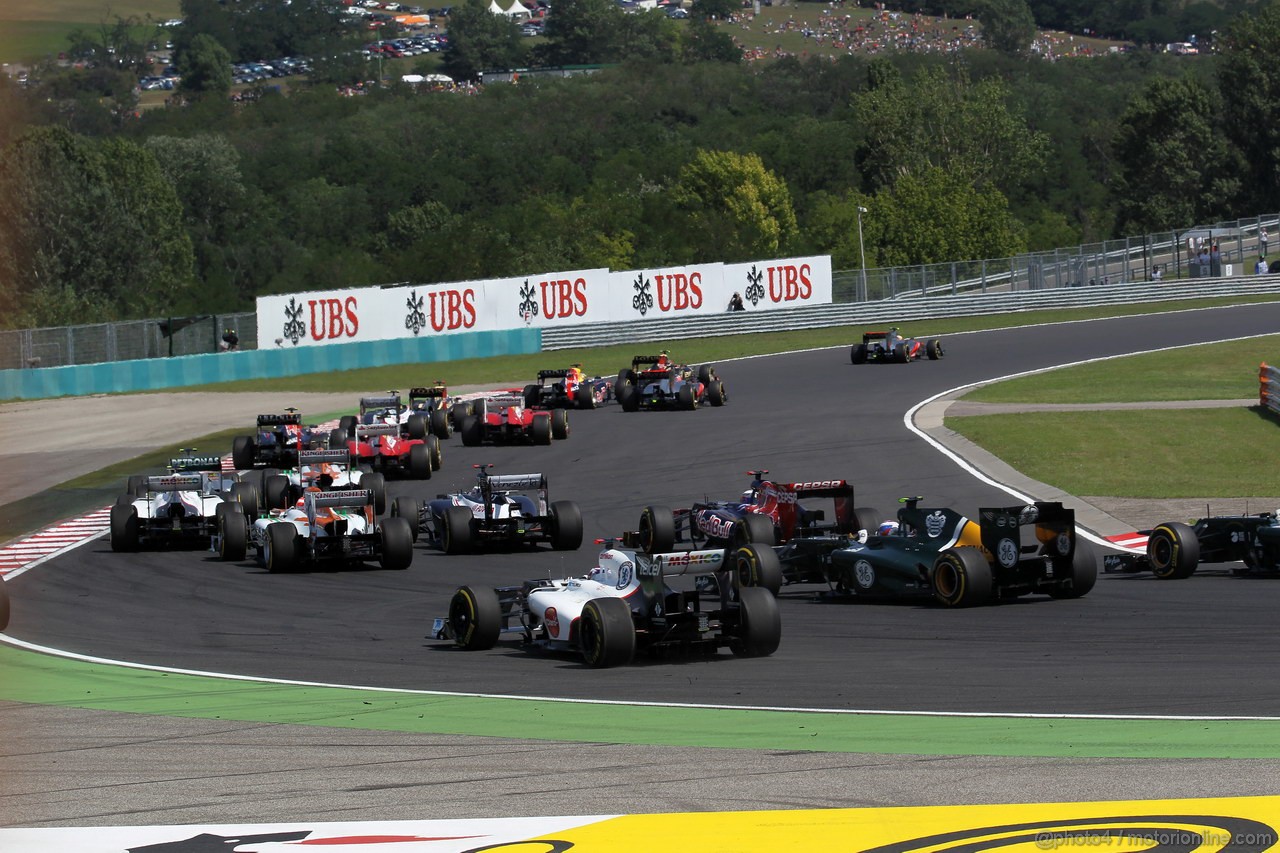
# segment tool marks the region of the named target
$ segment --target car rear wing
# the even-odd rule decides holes
[[[416,387],[409,389],[409,400],[417,399],[438,398],[442,398],[448,395],[447,387],[441,386],[436,386],[432,387]]]
[[[401,397],[397,394],[377,397],[363,397],[360,401],[360,405],[361,413],[377,409],[394,409],[399,410],[402,406]]]
[[[147,478],[146,489],[148,493],[163,493],[181,491],[200,491],[203,487],[203,477],[198,474],[174,474],[168,475],[151,476]]]
[[[481,401],[485,409],[493,408],[524,407],[524,399],[522,395],[512,394],[506,394],[487,397]]]
[[[374,504],[374,496],[372,490],[364,489],[350,489],[324,492],[307,492],[305,498],[305,508],[309,517],[314,518],[318,510],[326,508],[363,508]]]
[[[854,494],[852,486],[846,480],[834,480],[830,481],[815,481],[784,484],[789,489],[795,493],[797,498],[817,497],[847,498],[852,501]]]
[[[317,450],[300,450],[298,454],[299,458],[299,467],[324,464],[338,464],[349,465],[350,461],[349,451],[345,449],[319,449]]]
[[[357,424],[355,431],[355,438],[358,441],[371,437],[386,435],[400,436],[400,427],[396,424]]]
[[[659,355],[643,355],[633,357],[632,362],[632,368],[634,369],[639,367],[642,365],[656,365],[663,358]]]
[[[682,575],[692,571],[697,574],[705,574],[730,568],[726,550],[714,549],[652,554],[637,553],[635,558],[637,577],[643,580],[671,576]]]
[[[570,375],[570,369],[564,368],[559,369],[539,370],[538,375],[539,382],[546,379],[564,378]]]
[[[257,417],[257,425],[261,427],[274,426],[301,425],[302,421],[301,413],[297,412],[277,414],[259,414]]]
[[[523,474],[488,475],[487,481],[491,489],[497,491],[534,489],[547,490],[547,481],[545,475],[540,473]]]
[[[187,456],[189,457],[171,458],[168,466],[176,473],[205,471],[213,472],[222,470],[222,459],[218,456]]]
[[[1058,502],[1036,502],[1031,504],[1002,508],[983,508],[979,510],[979,524],[983,548],[991,554],[1002,567],[1011,568],[1021,562],[1024,555],[1046,556],[1068,558],[1074,553],[1076,538],[1074,511]],[[1034,526],[1036,544],[1023,545],[1020,538],[1020,527]]]

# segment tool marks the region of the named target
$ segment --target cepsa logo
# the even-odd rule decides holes
[[[768,293],[770,300],[776,303],[807,300],[812,296],[811,268],[809,264],[789,265],[767,266]]]
[[[541,304],[544,317],[548,319],[565,318],[573,316],[584,316],[588,311],[587,281],[581,277],[574,280],[564,279],[537,282],[541,296]]]
[[[703,305],[702,276],[700,272],[687,273],[655,274],[653,278],[657,294],[659,311],[665,312],[699,308]]]

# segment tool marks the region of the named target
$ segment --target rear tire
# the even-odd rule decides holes
[[[443,451],[440,439],[434,435],[429,435],[426,440],[426,446],[428,447],[432,470],[437,471],[441,468],[443,460]]]
[[[934,597],[943,604],[952,607],[966,607],[985,604],[992,600],[993,592],[993,579],[990,565],[979,549],[968,545],[944,551],[935,562],[931,575]]]
[[[640,406],[640,391],[632,384],[616,386],[615,391],[619,404],[624,412],[634,412],[639,410]]]
[[[413,554],[413,538],[408,519],[397,517],[390,517],[383,520],[380,526],[382,545],[380,564],[386,570],[405,570],[411,565]]]
[[[455,592],[450,602],[448,621],[456,645],[466,650],[485,650],[493,648],[500,636],[502,624],[501,606],[496,592],[491,589],[462,586]]]
[[[245,559],[247,555],[248,529],[248,520],[239,503],[221,504],[219,508],[227,507],[218,520],[220,537],[219,556],[223,561],[240,561]]]
[[[571,501],[561,501],[552,503],[549,509],[551,522],[551,542],[553,550],[576,550],[581,546],[583,538],[583,524],[581,512],[577,504]]]
[[[636,644],[635,628],[629,605],[620,598],[597,598],[586,601],[579,622],[579,640],[584,659],[588,666],[595,668],[605,668],[629,663],[634,656]]]
[[[132,475],[127,478],[126,494],[136,497],[140,497],[145,496],[147,477],[142,475]]]
[[[346,415],[339,418],[338,429],[343,431],[349,436],[353,436],[358,422],[356,416],[352,415]]]
[[[1193,529],[1186,524],[1175,522],[1160,524],[1149,535],[1147,545],[1147,558],[1154,576],[1161,579],[1185,579],[1194,573],[1199,563],[1200,548],[1198,539]]]
[[[282,509],[287,508],[290,484],[288,477],[279,474],[275,474],[266,478],[264,482],[263,500],[265,509]]]
[[[707,385],[706,399],[709,404],[714,407],[718,407],[723,406],[727,399],[724,387],[722,382],[718,380],[714,380]]]
[[[442,440],[448,439],[452,434],[452,426],[448,413],[443,409],[435,409],[430,412],[430,430],[431,434]]]
[[[409,476],[414,479],[430,479],[432,472],[432,468],[429,448],[424,444],[415,444],[410,447],[407,467]]]
[[[421,415],[411,415],[406,420],[405,426],[408,438],[421,440],[426,438],[428,431],[428,427],[427,418]]]
[[[688,382],[680,387],[677,393],[677,401],[681,409],[696,410],[698,406],[698,401],[692,387]]]
[[[137,550],[139,542],[139,519],[135,508],[132,503],[125,505],[116,505],[111,508],[110,521],[110,539],[111,547],[114,552],[131,552]]]
[[[1070,585],[1055,587],[1049,592],[1053,598],[1067,599],[1079,598],[1085,595],[1094,587],[1097,577],[1097,559],[1091,544],[1077,538],[1070,571]]]
[[[451,416],[455,431],[459,431],[462,421],[468,416],[475,414],[473,403],[467,402],[459,402],[454,404],[451,410]]]
[[[282,573],[292,571],[297,563],[297,529],[291,522],[276,522],[268,525],[264,558],[267,571],[271,573]]]
[[[743,589],[757,587],[766,590],[772,595],[776,595],[783,585],[783,574],[780,562],[775,552],[770,547],[753,544],[748,544],[737,548],[730,554],[740,596]]]
[[[937,360],[943,357],[944,353],[942,342],[938,339],[931,339],[927,342],[926,349],[927,356],[929,360]]]
[[[454,555],[469,553],[472,549],[473,539],[471,526],[472,518],[471,512],[466,507],[450,506],[445,509],[442,521],[441,542],[443,551],[447,554]]]
[[[909,363],[910,357],[907,344],[903,342],[895,345],[893,353],[895,363]]]
[[[420,534],[420,504],[418,500],[410,497],[399,497],[394,500],[391,509],[391,516],[403,518],[408,522],[413,543],[417,541]]]
[[[550,415],[543,413],[534,415],[530,428],[530,433],[533,445],[550,445],[552,440],[552,424]]]
[[[239,482],[232,484],[229,494],[230,501],[239,505],[246,517],[252,518],[258,515],[259,496],[256,487],[249,483]]]
[[[853,530],[840,532],[857,534],[860,530],[865,530],[868,536],[876,534],[883,517],[876,508],[869,507],[855,507],[853,521]]]
[[[232,453],[233,465],[237,470],[245,470],[254,468],[255,447],[253,438],[249,436],[238,436],[233,439]]]
[[[387,492],[384,475],[376,472],[362,473],[358,488],[368,489],[373,492],[375,514],[382,515],[386,509]]]
[[[755,513],[745,513],[734,525],[732,537],[734,545],[758,544],[764,547],[770,547],[776,544],[775,529],[772,521],[769,517]]]
[[[704,385],[710,385],[714,377],[714,370],[708,365],[703,365],[699,367],[697,375],[700,383]]]
[[[593,409],[597,407],[597,402],[595,396],[593,385],[584,382],[579,384],[575,392],[575,403],[578,409]]]
[[[328,443],[329,449],[336,449],[343,450],[348,449],[349,435],[347,431],[339,428],[330,431],[328,438]]]
[[[568,411],[564,409],[556,409],[551,414],[551,430],[552,438],[558,440],[567,439],[570,433]]]
[[[866,363],[868,356],[868,347],[864,344],[857,344],[852,346],[850,354],[851,364],[858,365]]]
[[[483,440],[483,426],[480,420],[480,416],[474,415],[465,415],[462,420],[458,431],[460,432],[464,446],[480,446]]]
[[[675,524],[673,512],[665,506],[651,505],[644,508],[639,524],[639,542],[641,550],[646,553],[664,553],[673,550],[675,541]]]
[[[739,590],[738,621],[737,638],[729,645],[733,654],[745,657],[762,657],[772,655],[780,645],[781,635],[781,624],[780,613],[776,599],[763,588],[750,587]]]

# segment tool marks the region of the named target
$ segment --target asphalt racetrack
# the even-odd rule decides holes
[[[1145,576],[1103,576],[1087,598],[1062,602],[1037,595],[994,607],[952,611],[928,604],[835,604],[818,600],[816,587],[790,586],[781,593],[782,647],[770,658],[662,659],[604,671],[588,669],[573,657],[544,655],[505,645],[488,652],[463,652],[429,636],[432,617],[443,615],[458,584],[504,585],[535,577],[579,575],[595,564],[593,539],[634,527],[645,504],[681,507],[698,498],[732,498],[748,485],[750,469],[766,468],[780,480],[848,479],[859,503],[892,518],[899,496],[923,495],[925,505],[949,505],[967,511],[1019,502],[979,480],[907,429],[902,415],[921,400],[954,387],[1051,365],[1188,344],[1223,346],[1222,340],[1280,330],[1280,303],[988,332],[948,338],[946,359],[905,365],[849,365],[847,349],[830,349],[737,361],[719,368],[730,395],[727,406],[690,412],[623,413],[617,405],[571,415],[571,438],[548,447],[463,447],[456,436],[445,443],[444,467],[429,481],[392,481],[389,494],[425,497],[471,485],[473,463],[494,463],[496,473],[545,472],[555,499],[575,499],[584,511],[587,541],[576,553],[518,553],[447,557],[418,545],[409,571],[322,571],[273,576],[251,562],[226,564],[202,552],[113,554],[105,537],[10,581],[13,637],[54,648],[106,658],[197,670],[330,683],[477,693],[765,707],[1033,713],[1192,715],[1280,715],[1280,685],[1257,674],[1280,670],[1271,582],[1198,575],[1185,582],[1160,582]]]

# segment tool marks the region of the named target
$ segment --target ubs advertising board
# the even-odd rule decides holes
[[[628,322],[725,312],[733,293],[741,295],[746,311],[776,310],[832,302],[831,261],[826,255],[732,264],[718,263],[620,272],[592,269],[454,283],[376,286],[259,297],[257,303],[259,348],[320,345],[478,331],[500,331],[524,326],[553,327],[591,323]]]

